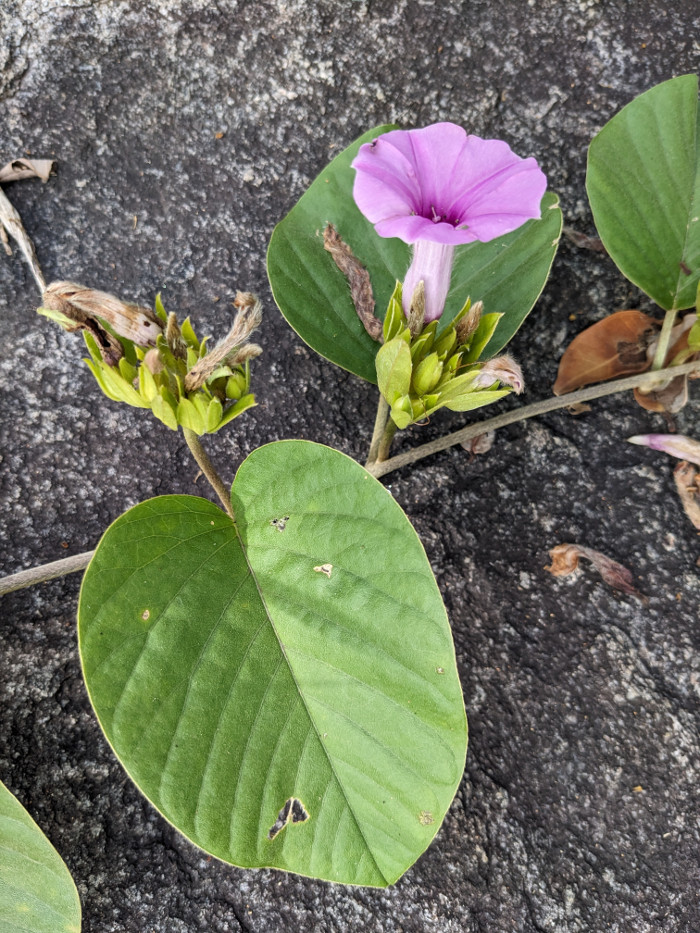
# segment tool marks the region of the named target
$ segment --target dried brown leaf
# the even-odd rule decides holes
[[[369,274],[365,268],[349,247],[340,237],[332,224],[328,224],[323,232],[324,249],[330,253],[335,263],[346,278],[350,287],[351,297],[359,318],[368,334],[376,341],[381,342],[383,334],[382,322],[375,316],[375,304]]]
[[[553,390],[555,395],[561,395],[586,385],[645,371],[651,365],[646,352],[660,325],[655,319],[637,310],[623,310],[612,314],[583,331],[571,343],[564,353],[560,362],[558,374]]]
[[[489,431],[475,436],[461,443],[460,446],[471,455],[472,459],[477,455],[487,453],[492,447],[495,436],[495,431]]]
[[[700,474],[688,461],[681,461],[674,470],[674,480],[681,502],[686,513],[695,527],[700,531]]]
[[[614,589],[628,593],[646,603],[646,599],[633,585],[633,575],[628,568],[597,551],[587,547],[574,544],[560,544],[549,551],[552,564],[544,568],[556,576],[566,576],[577,570],[581,558],[589,560],[600,574],[604,581]]]
[[[564,226],[562,231],[565,237],[578,248],[587,249],[591,251],[603,253],[607,252],[604,245],[599,237],[592,237],[582,233],[568,226]]]
[[[634,390],[634,398],[642,408],[659,413],[676,414],[684,407],[688,400],[688,379],[696,374],[692,373],[676,377],[660,389],[643,392],[638,388]],[[688,335],[691,327],[697,319],[694,311],[683,317],[675,326],[672,331],[670,348],[666,357],[665,365],[669,365],[680,354],[686,354],[683,358],[687,363],[700,358],[700,354],[689,354]],[[648,358],[652,360],[657,340],[653,340],[648,349]]]
[[[20,158],[12,161],[0,168],[0,184],[12,181],[35,177],[40,178],[42,182],[46,182],[50,175],[55,160],[37,160]]]

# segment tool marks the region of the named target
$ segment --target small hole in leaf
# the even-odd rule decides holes
[[[143,612],[141,617],[143,621],[148,621],[150,618],[150,610],[146,608]]]

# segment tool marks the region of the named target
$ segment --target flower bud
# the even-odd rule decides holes
[[[420,362],[414,371],[412,380],[415,393],[420,397],[430,392],[438,382],[442,375],[443,369],[443,365],[440,361],[436,352],[433,352]]]
[[[420,280],[415,287],[412,294],[407,319],[410,332],[413,337],[420,334],[423,329],[425,322],[425,288],[424,281]]]
[[[475,332],[477,328],[483,312],[483,301],[477,301],[472,305],[467,313],[456,323],[457,344],[460,346],[466,345]]]

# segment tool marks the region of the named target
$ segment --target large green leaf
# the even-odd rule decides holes
[[[329,164],[273,232],[268,251],[268,273],[275,300],[288,322],[315,351],[333,362],[371,382],[377,383],[374,361],[379,345],[369,337],[359,320],[351,300],[347,282],[323,246],[322,231],[330,221],[370,273],[378,317],[383,318],[397,280],[403,280],[410,261],[410,248],[400,240],[381,238],[355,205],[352,194],[354,175],[351,165],[360,145],[395,127],[382,125],[363,135]],[[486,312],[503,312],[497,331],[487,349],[487,356],[495,355],[512,337],[533,306],[546,282],[561,232],[562,217],[555,194],[547,193],[542,204],[542,220],[528,222],[515,232],[488,243],[476,243],[456,248],[451,288],[440,324],[443,329],[460,312],[467,296],[484,301]]]
[[[339,882],[383,886],[396,880],[428,845],[440,825],[462,775],[466,746],[466,722],[448,620],[425,553],[407,518],[388,492],[358,464],[334,450],[304,441],[285,441],[258,448],[240,467],[231,492],[238,525],[207,500],[182,496],[156,498],[131,509],[107,530],[85,575],[79,607],[79,640],[87,687],[104,732],[124,766],[146,796],[188,838],[217,857],[243,867],[271,866]],[[311,818],[287,826],[272,840],[267,837],[286,801],[299,799]]]
[[[68,870],[57,852],[21,804],[0,781],[0,930],[4,933],[79,933],[81,926],[81,911],[78,893]]]
[[[694,306],[700,273],[700,149],[698,79],[696,75],[686,75],[662,83],[638,97],[611,119],[592,141],[588,154],[587,188],[596,226],[606,249],[623,274],[666,310],[683,309]]]

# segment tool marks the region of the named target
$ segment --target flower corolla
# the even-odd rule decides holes
[[[362,146],[352,164],[356,172],[353,194],[359,208],[381,237],[396,237],[413,246],[413,257],[403,285],[403,307],[407,314],[415,288],[422,280],[425,290],[425,323],[436,320],[443,312],[449,287],[455,246],[477,241],[486,242],[513,231],[529,220],[541,217],[540,203],[546,190],[546,178],[534,158],[521,159],[502,141],[468,135],[464,129],[452,123],[438,123],[421,129],[391,131]]]

